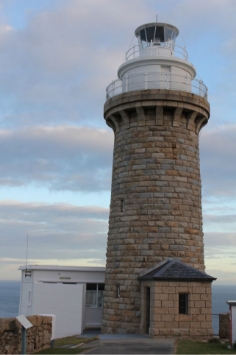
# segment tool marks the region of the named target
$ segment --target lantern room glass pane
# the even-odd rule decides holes
[[[158,43],[163,42],[165,42],[164,35],[164,27],[162,26],[154,26],[156,27],[155,36],[154,42]]]
[[[175,40],[177,36],[177,33],[172,29],[168,27],[165,27],[164,31],[165,33],[165,42],[171,44],[175,44]]]
[[[155,26],[150,27],[146,28],[147,41],[150,43],[150,42],[155,40],[154,39]]]
[[[140,36],[141,40],[146,42],[146,36],[145,29],[142,29],[140,32]]]

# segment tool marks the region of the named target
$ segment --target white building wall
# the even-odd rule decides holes
[[[70,284],[56,283],[58,284],[38,282],[34,284],[34,288],[33,292],[34,294],[32,308],[32,314],[37,315],[35,314],[50,313],[56,315],[56,332],[55,337],[59,338],[71,335],[77,335],[82,333],[83,329],[83,294],[84,286],[81,284]]]
[[[37,270],[33,270],[33,282],[43,281],[56,282],[70,282],[87,283],[89,282],[94,283],[92,282],[99,283],[104,283],[105,277],[105,271],[96,271],[70,270],[45,270],[39,270],[35,269]]]
[[[232,343],[233,345],[236,341],[236,306],[233,306],[232,304],[231,308],[232,324]]]
[[[101,327],[102,313],[102,308],[88,308],[87,306],[85,313],[85,328],[97,328]]]
[[[24,276],[22,277],[21,286],[20,300],[19,307],[19,315],[23,315],[27,316],[32,315],[32,307],[33,289],[33,285],[31,277],[28,281]]]

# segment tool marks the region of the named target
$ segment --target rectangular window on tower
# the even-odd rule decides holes
[[[189,298],[187,293],[180,293],[179,296],[179,314],[188,314],[188,298]]]

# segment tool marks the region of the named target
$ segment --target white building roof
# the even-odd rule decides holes
[[[49,265],[23,265],[25,266],[20,266],[18,270],[41,270],[60,271],[73,271],[98,272],[105,272],[106,268],[104,267],[98,267],[92,266],[94,267],[72,266],[67,266]]]

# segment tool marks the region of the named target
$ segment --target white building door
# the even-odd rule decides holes
[[[84,287],[83,284],[50,283],[46,282],[38,282],[34,284],[34,295],[32,305],[32,312],[34,315],[39,314],[56,314],[56,338],[59,338],[77,334],[82,334],[83,330],[83,291]]]

